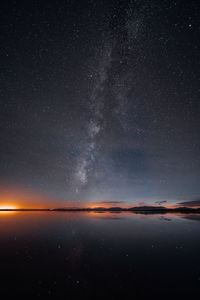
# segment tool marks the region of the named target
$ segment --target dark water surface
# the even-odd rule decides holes
[[[15,299],[18,295],[22,299],[52,298],[57,299],[70,299],[77,296],[82,299],[86,294],[88,299],[94,299],[100,296],[111,299],[141,299],[144,295],[148,298],[152,295],[157,296],[161,299],[165,296],[180,298],[187,295],[189,299],[200,299],[200,215],[177,215],[173,214],[159,215],[145,215],[129,213],[59,212],[16,212],[14,213],[0,213],[0,254],[1,294],[5,296],[1,299]]]

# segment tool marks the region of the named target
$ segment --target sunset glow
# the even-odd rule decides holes
[[[16,209],[19,207],[12,205],[8,205],[4,204],[6,205],[0,205],[0,210],[5,210]]]
[[[12,211],[18,209],[18,207],[14,205],[8,204],[2,204],[4,205],[0,205],[0,214],[11,214],[16,212],[14,211]]]

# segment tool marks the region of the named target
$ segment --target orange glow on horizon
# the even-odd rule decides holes
[[[16,209],[19,207],[12,205],[8,205],[4,204],[6,205],[0,205],[0,210],[7,210],[12,209]]]
[[[98,200],[91,202],[83,201],[79,200],[73,201],[68,200],[49,196],[49,195],[32,189],[13,185],[0,185],[0,210],[13,209],[46,209],[67,208],[65,209],[76,208],[80,209],[88,208],[93,209],[97,208],[102,207],[107,209],[113,207],[120,207],[126,209],[134,207],[148,206],[152,206],[159,207],[163,206],[170,209],[178,208],[184,206],[177,203],[166,203],[159,205],[158,204],[145,202],[145,200],[141,201],[141,200],[133,199],[133,203],[120,201],[110,200]],[[199,206],[193,206],[190,208],[199,208]]]
[[[6,214],[15,213],[15,211],[11,211],[9,210],[14,210],[18,208],[17,206],[4,204],[5,205],[0,205],[0,214]]]
[[[29,188],[25,188],[17,186],[11,186],[7,185],[5,186],[0,186],[0,209],[39,209],[52,208],[54,207],[53,203],[59,202],[58,201],[58,200],[49,196],[44,193],[39,192]]]
[[[105,201],[95,201],[97,202],[88,203],[88,207],[87,205],[85,205],[89,208],[93,209],[101,207],[105,208],[116,207],[120,207],[126,209],[133,207],[150,206],[158,207],[158,208],[163,206],[167,208],[168,209],[173,209],[181,206],[177,204],[173,204],[159,205],[158,204],[154,205],[155,204],[144,202],[132,203],[113,203],[116,201],[114,201],[109,204],[109,202]],[[197,207],[196,207],[194,208],[199,208]]]

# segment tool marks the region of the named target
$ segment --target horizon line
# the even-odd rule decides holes
[[[39,211],[114,211],[118,212],[123,211],[136,211],[163,212],[183,212],[187,211],[192,212],[199,212],[200,214],[200,207],[192,207],[182,206],[178,207],[170,208],[163,206],[135,206],[126,208],[124,207],[120,207],[112,206],[110,207],[80,207],[54,208],[0,208],[0,212],[11,211]]]

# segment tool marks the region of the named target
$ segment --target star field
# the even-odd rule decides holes
[[[21,4],[16,1],[1,4],[1,66],[0,77],[1,85],[0,96],[1,102],[0,117],[1,137],[0,160],[0,184],[13,184],[31,188],[56,198],[64,205],[66,200],[85,202],[100,201],[122,201],[126,203],[166,201],[170,204],[185,199],[192,200],[199,196],[200,164],[199,120],[200,112],[199,100],[200,92],[199,82],[200,76],[200,24],[199,20],[200,6],[198,1],[160,1],[156,0],[150,1],[94,1],[31,1]]]

